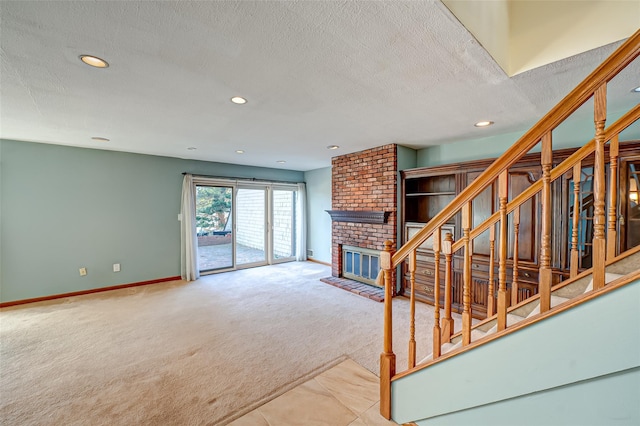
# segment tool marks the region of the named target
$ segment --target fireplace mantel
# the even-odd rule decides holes
[[[363,223],[371,223],[380,224],[387,223],[387,220],[391,212],[385,211],[364,211],[342,210],[326,210],[331,217],[333,221]]]

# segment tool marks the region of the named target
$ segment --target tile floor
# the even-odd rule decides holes
[[[292,426],[296,425],[341,426],[376,426],[397,425],[379,416],[379,378],[355,362],[349,359],[343,362],[236,420],[229,426]]]

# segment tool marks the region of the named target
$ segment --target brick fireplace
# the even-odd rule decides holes
[[[382,250],[387,239],[396,243],[397,199],[397,147],[394,143],[385,146],[332,158],[332,213],[332,256],[332,277],[343,277],[343,246],[356,247],[378,251]]]

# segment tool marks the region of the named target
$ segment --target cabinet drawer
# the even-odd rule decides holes
[[[480,272],[484,275],[488,276],[489,272],[489,264],[472,262],[471,267],[472,273],[474,274],[478,272]]]
[[[435,264],[424,264],[418,263],[416,266],[416,279],[426,280],[431,283],[433,283],[436,277]],[[439,270],[439,279],[441,284],[443,284],[445,279],[445,265],[441,263]]]
[[[433,284],[425,284],[416,282],[416,290],[432,299],[433,299],[434,289],[434,288]]]
[[[517,273],[518,281],[534,283],[538,283],[539,272],[536,270],[537,271],[527,270],[523,270],[519,269]],[[513,272],[511,270],[511,277],[513,276]]]

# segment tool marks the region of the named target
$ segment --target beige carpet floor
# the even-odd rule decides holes
[[[330,275],[329,267],[309,262],[296,262],[207,276],[190,283],[172,282],[0,309],[0,424],[9,425],[224,425],[349,357],[377,375],[382,343],[383,305],[320,282],[319,278]],[[399,372],[406,368],[409,304],[405,298],[396,298],[393,303],[396,314],[394,342]],[[418,360],[431,351],[432,307],[419,304],[417,312]]]

